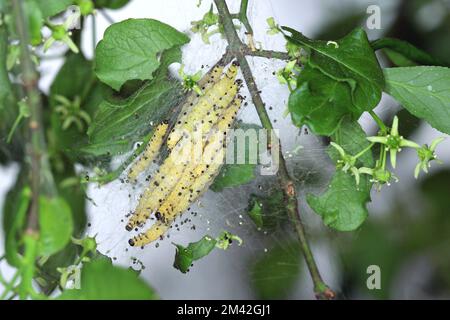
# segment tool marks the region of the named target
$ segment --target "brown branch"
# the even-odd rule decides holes
[[[336,295],[323,281],[308,242],[303,224],[299,213],[299,209],[295,184],[290,176],[280,146],[279,151],[280,166],[278,173],[279,184],[284,191],[286,202],[286,206],[290,220],[293,222],[300,244],[301,249],[313,281],[315,294],[318,299],[333,299]],[[261,122],[264,128],[271,130],[273,127],[267,112],[246,57],[248,47],[242,43],[233,25],[232,16],[229,11],[225,0],[214,0],[219,13],[220,21],[223,24],[225,36],[229,45],[228,49],[236,58],[240,65],[241,70],[257,112]],[[242,9],[239,15],[242,16]]]

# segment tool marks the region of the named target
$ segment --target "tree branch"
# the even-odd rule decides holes
[[[49,164],[46,154],[46,146],[44,136],[44,130],[42,120],[42,109],[40,92],[37,87],[39,78],[32,61],[29,49],[29,39],[27,26],[27,22],[24,17],[24,13],[21,0],[12,0],[13,10],[17,34],[19,38],[21,50],[20,64],[22,68],[22,83],[25,94],[25,100],[30,110],[30,115],[28,123],[29,134],[27,146],[30,164],[32,199],[28,217],[27,230],[30,232],[38,232],[39,202],[40,193],[45,192],[51,196],[54,192],[54,186]]]
[[[292,59],[287,52],[283,52],[268,50],[258,50],[254,51],[250,48],[247,46],[243,45],[242,49],[241,49],[244,55],[248,56],[261,57],[271,59],[275,59],[287,61],[292,60]]]
[[[301,249],[313,281],[315,294],[318,299],[331,299],[335,297],[334,293],[323,281],[318,269],[307,239],[305,230],[300,216],[295,185],[290,176],[280,146],[279,150],[280,164],[278,173],[278,177],[280,185],[284,191],[286,201],[286,205],[289,216],[294,225],[300,244]],[[223,25],[226,38],[229,44],[228,48],[236,58],[239,64],[256,109],[257,113],[264,128],[271,130],[273,127],[253,76],[251,69],[245,56],[248,51],[248,47],[241,42],[234,28],[232,17],[229,11],[225,0],[214,0],[219,14],[220,21]],[[239,18],[241,20],[244,13],[246,17],[246,12],[248,0],[242,0]],[[245,18],[244,21],[249,21]]]

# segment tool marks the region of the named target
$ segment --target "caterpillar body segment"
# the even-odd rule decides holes
[[[142,246],[152,242],[163,236],[170,226],[172,221],[170,217],[174,216],[172,213],[175,209],[177,202],[181,200],[181,195],[187,190],[188,190],[193,181],[196,177],[192,176],[192,169],[196,167],[190,164],[189,167],[185,169],[179,181],[170,193],[165,199],[165,200],[157,209],[158,211],[154,214],[157,220],[148,230],[129,240],[129,244],[132,246]],[[188,202],[186,206],[190,206]]]
[[[143,246],[156,240],[161,238],[170,227],[176,217],[188,209],[189,205],[197,199],[207,189],[221,169],[225,157],[226,139],[226,134],[232,125],[239,109],[243,98],[240,96],[236,97],[225,111],[216,125],[203,151],[203,158],[200,164],[193,163],[189,164],[183,173],[179,181],[158,209],[155,215],[158,221],[146,231],[129,240],[130,246]]]
[[[152,182],[153,183],[149,188],[145,190],[134,213],[130,218],[126,227],[126,230],[130,231],[134,228],[142,225],[159,206],[171,191],[178,181],[185,168],[184,165],[176,165],[169,171],[160,171]]]
[[[195,164],[185,171],[182,178],[164,204],[158,210],[165,221],[172,221],[179,214],[186,210],[189,205],[199,197],[201,193],[207,189],[208,181],[212,182],[214,177],[218,172],[223,164],[225,156],[226,142],[226,133],[229,129],[234,121],[237,113],[241,105],[242,97],[238,96],[233,101],[217,124],[216,129],[204,148],[202,162],[198,164],[194,163]],[[163,207],[172,208],[172,210],[161,210]]]
[[[214,130],[214,134],[210,135],[209,139],[203,149],[201,163],[194,161],[189,164],[179,182],[163,204],[158,210],[163,219],[167,221],[171,212],[175,212],[175,215],[184,211],[183,207],[184,199],[182,198],[183,194],[189,194],[189,199],[191,199],[186,205],[195,200],[192,188],[197,182],[201,180],[202,176],[212,178],[210,175],[215,171],[215,167],[220,167],[223,163],[225,155],[226,137],[226,132],[231,126],[234,121],[241,104],[242,97],[237,97],[232,102],[216,125],[216,130]]]
[[[216,103],[204,113],[202,118],[200,114],[198,118],[192,119],[193,129],[194,132],[201,130],[202,134],[207,134],[218,121],[235,96],[238,90],[238,86],[234,83],[233,85],[229,87],[228,95],[224,97]]]
[[[182,107],[176,123],[173,130],[178,131],[181,127],[183,123],[185,123],[188,115],[192,110],[194,105],[198,103],[200,96],[194,92],[191,92]],[[204,94],[207,92],[219,81],[224,68],[223,66],[215,66],[211,72],[208,72],[198,83],[202,90]]]
[[[217,85],[209,92],[204,95],[193,109],[186,119],[186,120],[179,130],[172,131],[168,139],[168,144],[169,148],[173,148],[183,135],[188,135],[196,131],[202,126],[206,127],[210,126],[214,123],[214,119],[218,117],[223,109],[230,103],[237,91],[237,87],[235,83],[229,84],[227,80],[226,82],[222,82]],[[207,131],[204,127],[203,131]]]
[[[238,96],[234,98],[230,105],[225,111],[222,115],[217,124],[217,130],[222,132],[227,130],[231,128],[233,124],[237,114],[242,104],[243,98],[242,96],[238,95]]]
[[[204,173],[199,176],[190,185],[186,185],[183,187],[175,188],[164,204],[161,207],[156,214],[158,221],[154,224],[146,231],[129,240],[129,244],[132,246],[144,246],[162,237],[178,215],[187,210],[191,203],[195,201],[202,194],[212,182],[214,177],[218,174],[222,165],[222,161],[217,160],[216,163],[208,165],[204,164],[200,165],[197,171],[201,171]]]
[[[149,217],[151,213],[155,211],[177,183],[186,168],[188,160],[185,158],[191,154],[183,154],[182,150],[184,146],[190,147],[189,143],[180,143],[169,155],[157,171],[155,175],[151,180],[148,188],[144,192],[133,215],[130,218],[126,227],[126,230],[130,231],[134,228],[144,223]]]
[[[161,238],[167,232],[170,227],[166,224],[163,223],[159,221],[158,221],[150,227],[145,233],[142,233],[135,237],[129,240],[128,243],[132,246],[140,247],[157,240]]]
[[[185,118],[178,120],[177,124],[168,137],[167,144],[170,150],[176,145],[185,132],[189,133],[194,131],[200,125],[205,123],[205,118],[208,115],[212,117],[211,110],[212,107],[218,110],[225,109],[236,95],[239,86],[235,81],[238,69],[236,65],[232,64],[223,77],[218,82],[214,84],[210,90],[206,91],[204,95],[200,97],[197,104],[192,108],[191,112],[187,113]],[[212,119],[208,119],[207,122],[212,121]]]
[[[129,181],[136,181],[138,176],[148,167],[157,156],[160,150],[164,140],[164,138],[168,128],[168,122],[163,122],[157,126],[153,135],[147,145],[145,149],[138,159],[132,166],[129,171],[128,176]]]

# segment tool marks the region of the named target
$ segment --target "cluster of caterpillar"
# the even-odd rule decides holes
[[[142,226],[153,213],[156,221],[148,230],[128,240],[131,246],[143,246],[163,237],[176,217],[183,213],[210,185],[219,171],[224,161],[227,139],[227,132],[232,126],[243,99],[238,93],[242,81],[236,79],[238,64],[234,62],[222,76],[223,67],[216,67],[200,81],[203,95],[193,94],[188,96],[182,108],[175,125],[166,138],[169,153],[150,181],[149,186],[145,189],[133,214],[126,225],[126,230],[130,231]],[[156,156],[164,141],[168,125],[164,123],[157,127],[156,132],[141,156],[132,167],[129,172],[130,181],[135,179]],[[201,161],[195,157],[192,141],[192,137],[196,132],[200,133],[200,145],[202,156]]]

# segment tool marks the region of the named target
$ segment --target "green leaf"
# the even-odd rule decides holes
[[[297,89],[291,93],[288,104],[289,110],[294,124],[299,127],[306,125],[316,134],[328,136],[332,135],[345,115],[350,115],[357,120],[362,112],[353,105],[350,87],[343,82],[337,81],[327,76],[320,71],[307,65],[302,71],[298,79]]]
[[[224,189],[239,186],[251,182],[255,177],[254,170],[255,172],[255,164],[228,164],[223,166],[222,170],[216,178],[211,186],[211,190],[215,192],[220,192]]]
[[[16,104],[15,97],[9,76],[6,64],[6,61],[8,53],[8,35],[4,24],[0,26],[0,138],[0,159],[7,158],[6,155],[9,154],[10,148],[4,144],[9,133],[19,113],[19,109]],[[15,135],[12,137],[17,138],[17,130]],[[3,155],[5,152],[5,158]]]
[[[287,298],[294,287],[299,276],[301,268],[301,257],[300,246],[298,242],[294,242],[282,243],[271,249],[251,267],[251,282],[258,299],[282,299]]]
[[[114,155],[130,150],[136,141],[140,141],[151,129],[150,123],[153,122],[155,126],[165,118],[169,111],[176,106],[181,99],[182,95],[182,90],[179,84],[172,81],[155,79],[153,82],[147,83],[133,95],[127,99],[119,101],[105,101],[100,104],[99,109],[88,130],[89,144],[79,150],[90,155],[99,156],[107,154]]]
[[[21,171],[18,181],[12,190],[8,192],[3,209],[3,228],[5,236],[5,251],[6,259],[11,266],[20,267],[20,242],[25,224],[28,210],[31,199],[31,191],[29,187],[23,185],[23,181],[25,176]]]
[[[91,88],[94,81],[95,83],[95,76],[92,62],[88,60],[81,54],[77,54],[69,53],[64,64],[60,69],[53,82],[50,89],[50,94],[53,98],[56,95],[61,95],[71,100],[78,96],[86,96]]]
[[[287,39],[305,48],[311,52],[308,63],[315,68],[334,80],[346,83],[351,88],[352,99],[354,107],[360,112],[371,110],[379,103],[384,85],[384,77],[375,54],[371,47],[364,30],[359,28],[356,29],[345,37],[335,42],[330,42],[319,40],[313,40],[309,39],[300,33],[288,27],[283,27],[283,29],[291,33],[291,36],[286,36]]]
[[[38,0],[37,3],[39,8],[42,13],[44,19],[51,17],[60,13],[67,9],[69,6],[73,4],[73,0]]]
[[[153,74],[158,68],[160,64],[159,57],[164,51],[174,47],[185,44],[190,41],[187,36],[168,25],[156,20],[148,19],[130,19],[114,24],[107,29],[105,33],[104,38],[98,45],[96,49],[95,66],[96,73],[100,80],[109,85],[116,90],[119,90],[126,81],[138,79],[141,80],[149,80],[153,78]]]
[[[368,213],[366,205],[370,200],[370,193],[372,184],[366,175],[362,175],[359,186],[356,185],[355,178],[348,173],[338,170],[333,177],[325,193],[319,196],[310,194],[307,197],[307,202],[312,209],[323,218],[324,224],[331,228],[341,231],[352,231],[358,228],[366,220]],[[349,154],[355,155],[369,145],[364,132],[357,122],[352,121],[345,119],[336,133],[333,140],[340,145]],[[359,165],[370,167],[374,166],[374,161],[372,153],[370,151],[359,158]],[[337,152],[330,148],[329,154],[334,161],[338,160]]]
[[[225,164],[219,174],[218,174],[210,188],[213,192],[220,192],[224,189],[239,186],[254,181],[256,164],[250,162],[250,156],[249,152],[254,148],[250,148],[250,143],[254,144],[255,142],[249,140],[247,137],[245,141],[244,155],[245,159],[241,164],[237,163]],[[247,130],[258,130],[262,127],[252,124],[240,123],[236,125],[236,129],[240,129],[244,131],[244,135]],[[230,138],[234,140],[234,155],[235,163],[238,158],[237,153],[242,149],[241,144],[244,143],[235,137]],[[229,144],[228,148],[230,148],[232,144]]]
[[[322,216],[324,224],[331,228],[341,231],[353,231],[360,227],[366,219],[368,215],[366,203],[370,201],[370,189],[365,186],[369,183],[361,180],[359,189],[356,187],[355,180],[350,174],[338,170],[335,174],[328,189],[323,195],[319,196],[308,195],[307,200],[310,207],[317,213]],[[368,179],[364,176],[364,180]]]
[[[450,134],[450,68],[443,67],[421,66],[416,67],[394,68],[389,68],[384,70],[387,83],[386,92],[392,96],[398,101],[411,113],[415,116],[425,120],[433,127],[444,133]]]
[[[258,228],[264,228],[262,229],[273,231],[280,223],[286,219],[281,218],[286,216],[286,208],[284,198],[284,193],[280,190],[277,189],[267,195],[259,195],[251,194],[249,201],[248,212],[249,216]]]
[[[12,95],[12,91],[11,84],[8,73],[6,65],[6,61],[8,53],[8,37],[6,29],[4,25],[0,27],[0,112],[1,112],[8,107],[10,107],[8,104],[8,97]],[[4,120],[2,116],[2,125]]]
[[[30,233],[26,232],[23,237],[23,243],[24,251],[23,255],[21,259],[20,274],[20,278],[21,278],[18,292],[20,300],[25,300],[33,289],[33,285],[32,281],[35,274],[36,266],[36,259],[38,255],[38,235],[35,233]]]
[[[60,295],[58,299],[67,300],[148,300],[159,299],[154,290],[150,287],[132,270],[114,266],[108,261],[104,259],[100,259],[84,264],[81,274],[81,289],[76,289],[66,290]]]
[[[44,20],[44,16],[38,3],[38,1],[34,0],[26,0],[24,4],[25,4],[24,9],[25,15],[28,21],[28,30],[31,44],[36,46],[42,42],[42,37],[41,30],[43,26]]]
[[[349,154],[355,155],[365,148],[369,146],[369,143],[366,138],[366,134],[357,121],[354,121],[348,118],[344,118],[339,128],[333,136],[332,140],[342,146],[343,149]],[[375,164],[375,162],[372,151],[368,151],[360,157],[358,159],[357,164],[366,166],[367,167],[373,167]],[[329,155],[335,163],[339,158],[338,152],[335,148],[329,147],[328,152]]]
[[[64,199],[56,197],[52,198],[41,196],[39,200],[39,224],[40,228],[39,249],[40,256],[49,256],[63,249],[69,242],[71,238],[73,229],[72,213],[70,207]]]
[[[424,65],[433,65],[438,66],[443,64],[443,62],[439,61],[426,52],[416,47],[409,42],[393,38],[383,38],[374,41],[371,43],[373,50],[387,49],[391,51],[396,53],[409,61]],[[399,57],[397,55],[397,60]]]
[[[261,201],[255,196],[250,198],[248,214],[249,216],[258,228],[262,228],[264,226],[263,215],[263,205]]]
[[[87,220],[86,207],[86,203],[88,198],[86,194],[86,189],[80,181],[80,177],[77,174],[74,164],[70,161],[66,161],[63,166],[65,168],[61,172],[56,168],[53,170],[55,183],[57,187],[58,195],[65,200],[71,209],[73,225],[73,236],[80,237],[84,234]]]
[[[396,66],[399,67],[405,67],[416,66],[419,65],[415,62],[409,59],[403,55],[393,50],[389,49],[384,49],[383,51],[391,62]]]
[[[202,258],[207,255],[215,248],[217,241],[208,235],[203,237],[203,238],[196,242],[190,243],[186,248],[181,245],[175,244],[176,248],[176,251],[174,263],[173,267],[184,273],[188,272],[188,270],[191,266],[194,261]]]

